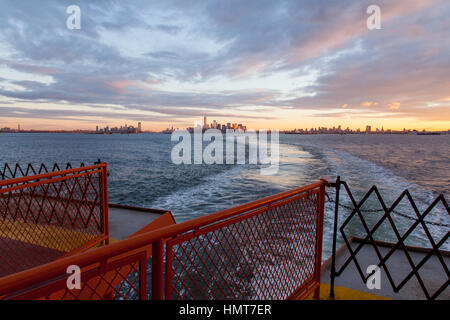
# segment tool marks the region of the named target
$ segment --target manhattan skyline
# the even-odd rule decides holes
[[[248,128],[290,130],[297,128],[311,128],[341,126],[352,130],[383,127],[393,130],[411,129],[433,131],[447,131],[450,126],[450,31],[448,27],[449,5],[445,0],[393,1],[377,1],[381,11],[381,29],[368,30],[366,9],[373,2],[344,0],[331,3],[324,1],[245,2],[227,3],[220,1],[197,2],[173,1],[156,2],[136,1],[132,3],[108,2],[89,3],[80,1],[81,28],[73,30],[66,27],[68,1],[43,1],[39,3],[4,1],[0,15],[0,127],[17,128],[18,122],[26,130],[91,130],[96,127],[119,127],[125,123],[142,122],[148,130],[159,131],[171,126],[182,128],[190,127],[204,116],[222,123],[232,122],[245,123]]]
[[[60,128],[50,129],[22,128],[20,123],[14,128],[0,126],[0,133],[37,132],[52,132],[95,133],[99,134],[110,133],[170,133],[176,129],[192,131],[195,125],[186,127],[177,127],[171,126],[161,130],[155,130],[151,128],[144,128],[142,122],[138,122],[135,127],[133,124],[129,126],[127,124],[114,127],[107,125],[104,128],[96,124],[95,128],[84,129],[78,128],[64,129]],[[382,127],[380,128],[367,125],[363,128],[356,128],[344,127],[339,124],[331,127],[320,126],[316,127],[307,127],[303,128],[299,127],[286,129],[270,128],[286,133],[309,134],[328,134],[332,133],[337,134],[350,134],[369,133],[378,134],[405,133],[403,134],[426,132],[437,132],[445,134],[450,134],[450,129],[438,130],[432,130],[412,128],[395,129]],[[208,124],[205,116],[203,124],[196,122],[197,126],[201,126],[203,130],[212,129],[218,129],[224,132],[227,130],[244,131],[260,130],[253,128],[248,128],[245,124],[234,122],[229,122],[222,124],[214,119]]]

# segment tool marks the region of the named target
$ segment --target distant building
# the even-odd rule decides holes
[[[371,133],[371,127],[372,126],[368,125],[366,127],[366,132],[367,134]]]
[[[97,124],[95,133],[100,134],[111,134],[115,133],[126,134],[134,134],[143,132],[142,129],[142,124],[143,123],[139,122],[137,127],[125,125],[126,126],[120,126],[120,128],[116,127],[115,127],[110,128],[109,126],[102,128],[100,128]]]

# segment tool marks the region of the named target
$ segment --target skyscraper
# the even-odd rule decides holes
[[[207,116],[204,116],[204,121],[203,128],[207,129]]]
[[[142,131],[142,126],[141,122],[138,122],[138,132],[141,133]]]

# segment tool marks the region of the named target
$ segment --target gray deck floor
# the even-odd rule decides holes
[[[137,210],[134,210],[130,208],[120,208],[109,206],[108,210],[109,220],[109,233],[111,238],[118,240],[122,240],[126,238],[139,230],[157,218],[161,216],[161,214]]]
[[[398,293],[394,292],[386,274],[383,268],[381,268],[381,289],[368,289],[361,278],[353,260],[346,268],[340,276],[335,279],[335,285],[357,290],[384,297],[397,300],[422,299],[426,299],[425,295],[415,275],[410,279]],[[435,254],[426,262],[418,272],[430,294],[434,293],[441,285],[450,280],[447,275],[437,256]],[[412,269],[406,257],[405,253],[401,250],[396,250],[386,263],[388,269],[396,285],[398,285],[409,273]],[[378,264],[378,260],[375,249],[370,245],[364,245],[356,257],[361,266],[361,270],[365,273],[368,266]],[[343,248],[336,256],[336,267],[338,271],[350,255],[347,248]],[[330,275],[331,261],[323,265],[321,282],[326,283],[330,283]],[[422,260],[426,253],[415,251],[409,251],[412,260],[416,266]],[[438,300],[450,300],[450,285],[439,295]],[[390,249],[390,247],[379,247],[383,257]],[[450,256],[442,256],[447,267],[450,268]],[[352,248],[356,248],[357,243],[352,242]]]

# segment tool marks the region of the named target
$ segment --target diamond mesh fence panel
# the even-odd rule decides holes
[[[106,167],[100,165],[47,174],[0,181],[0,277],[34,267],[51,261],[90,244],[94,245],[104,239],[106,234],[105,226],[104,189],[103,180]]]
[[[301,195],[245,213],[230,220],[215,224],[168,241],[166,251],[166,299],[286,299],[300,287],[314,281],[316,258],[318,249],[319,195],[317,191],[306,195]]]
[[[377,187],[373,186],[360,201],[356,201],[347,183],[338,179],[335,186],[344,188],[344,192],[351,200],[351,212],[339,226],[339,231],[350,254],[343,264],[332,273],[332,277],[339,277],[349,265],[353,262],[363,282],[367,282],[371,275],[364,272],[360,258],[363,247],[371,246],[378,261],[378,267],[382,268],[394,292],[398,292],[414,277],[417,281],[424,294],[426,299],[435,299],[447,289],[450,284],[450,269],[448,265],[448,251],[443,250],[448,243],[450,236],[450,230],[448,225],[434,223],[426,220],[436,208],[441,207],[441,212],[448,217],[450,216],[450,209],[444,196],[440,195],[431,202],[426,209],[420,210],[409,191],[405,189],[390,207],[386,204]],[[427,288],[427,282],[423,277],[431,275],[426,263],[432,259],[443,268],[433,269],[433,277],[442,281],[438,287],[434,289]],[[407,217],[410,222],[408,228],[401,228],[396,217],[400,214],[396,211],[400,206],[409,207],[410,214],[401,214]],[[403,264],[408,274],[397,275],[392,263],[398,259],[397,250],[404,255]],[[408,245],[408,240],[414,236],[420,236],[425,243],[424,247],[418,248]],[[377,202],[382,209],[369,211],[369,215],[363,208],[368,201]],[[381,228],[391,231],[385,231],[380,234],[389,234],[392,239],[387,242],[378,240]],[[439,225],[441,235],[437,237],[430,232],[430,228]],[[423,257],[415,261],[412,257],[417,250],[424,252]],[[361,239],[359,243],[352,248],[351,240],[353,236]],[[339,201],[335,201],[335,206],[340,207]],[[389,250],[381,250],[388,245]]]

